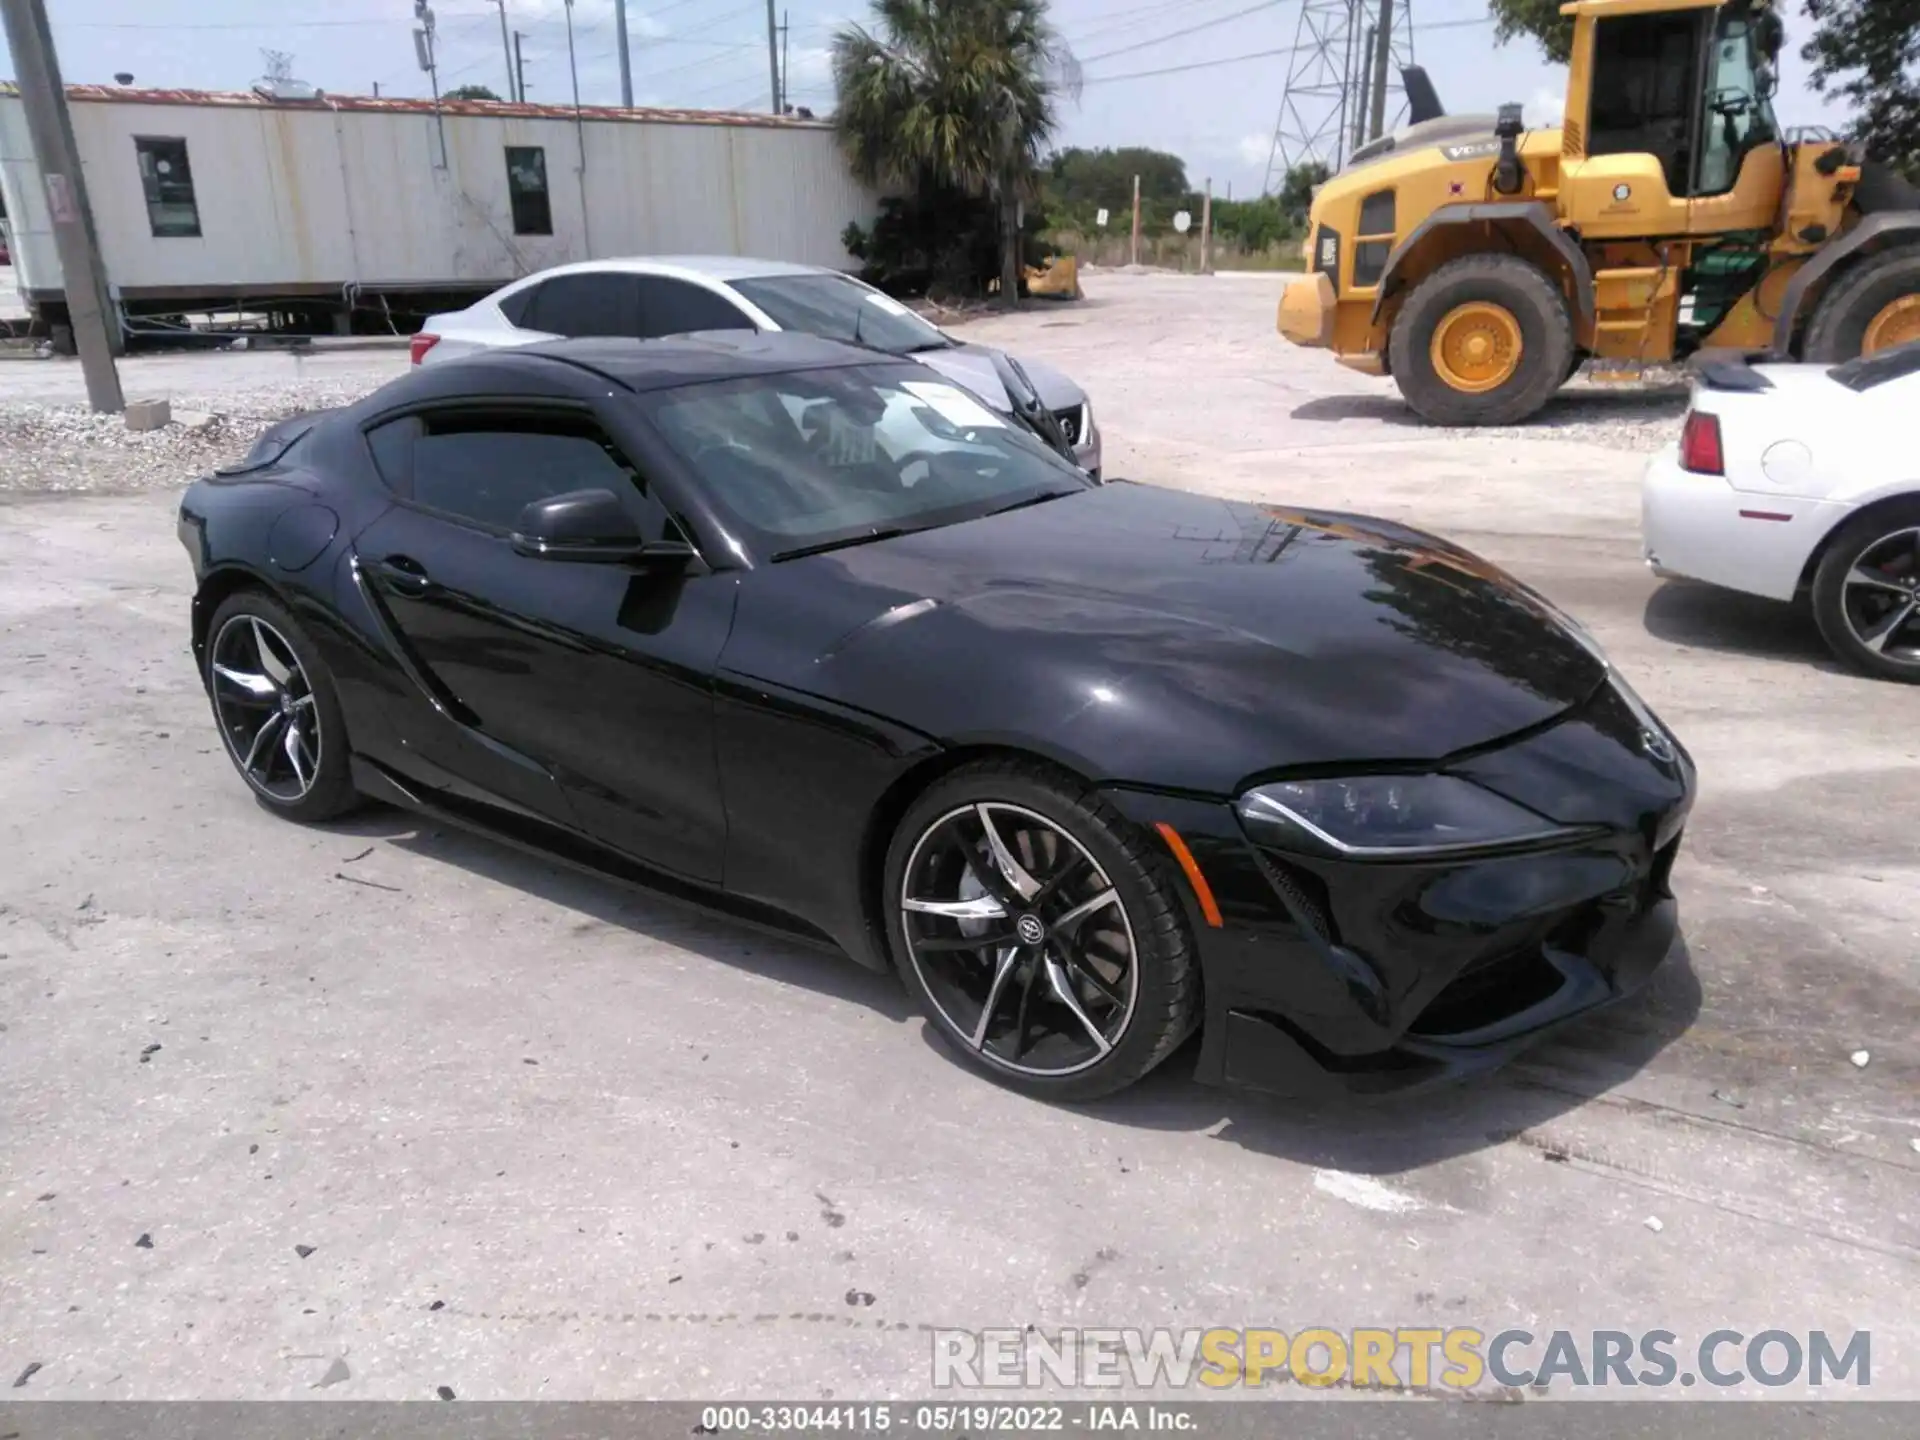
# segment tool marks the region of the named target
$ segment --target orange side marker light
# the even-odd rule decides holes
[[[1189,881],[1208,925],[1213,928],[1223,928],[1223,919],[1212,891],[1185,841],[1171,825],[1161,822],[1155,826]]]

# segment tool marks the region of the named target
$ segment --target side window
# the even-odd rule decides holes
[[[135,137],[134,141],[152,236],[160,238],[179,237],[200,237],[202,233],[185,140],[176,138]]]
[[[522,322],[525,327],[571,338],[633,335],[636,328],[631,277],[612,272],[587,272],[556,276],[537,287]]]
[[[514,415],[491,410],[427,415],[412,445],[411,496],[414,503],[462,521],[497,531],[509,532],[528,503],[580,489],[605,488],[624,495],[639,488],[638,476],[591,417],[549,414]]]
[[[638,276],[640,323],[636,332],[644,339],[706,330],[753,329],[752,322],[730,301],[702,287],[680,280],[655,276]]]
[[[1597,23],[1588,132],[1588,155],[1649,154],[1661,160],[1671,195],[1688,195],[1692,176],[1691,134],[1698,98],[1697,57],[1703,11],[1690,10],[1679,13],[1628,15],[1600,19]]]
[[[1709,58],[1697,193],[1708,196],[1727,193],[1735,184],[1744,157],[1758,146],[1774,143],[1779,138],[1754,41],[1754,26],[1747,19],[1722,11]]]
[[[517,327],[524,327],[529,325],[528,315],[535,295],[540,287],[532,286],[520,290],[498,302],[498,307],[509,323]]]
[[[388,487],[400,495],[409,494],[411,486],[414,444],[425,428],[418,416],[408,416],[384,424],[369,432],[367,437],[376,470]]]
[[[505,156],[513,227],[515,235],[552,235],[553,231],[543,147],[510,147],[505,148]]]

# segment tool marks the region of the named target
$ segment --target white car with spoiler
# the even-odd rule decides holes
[[[1920,684],[1920,341],[1837,365],[1748,363],[1736,355],[1709,355],[1696,359],[1694,389],[1680,439],[1652,459],[1642,485],[1645,560],[1659,575],[1696,580],[1786,602],[1807,598],[1827,645],[1847,664],[1874,676]]]

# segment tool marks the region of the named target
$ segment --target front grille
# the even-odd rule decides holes
[[[1436,1039],[1463,1034],[1509,1018],[1552,996],[1566,979],[1536,946],[1522,952],[1496,957],[1471,964],[1439,993],[1414,1022],[1409,1034]]]
[[[1075,406],[1064,409],[1053,411],[1054,417],[1061,427],[1067,440],[1071,445],[1078,446],[1083,438],[1081,434],[1082,407]]]

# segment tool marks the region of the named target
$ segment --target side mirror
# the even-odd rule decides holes
[[[642,563],[650,565],[683,565],[693,558],[693,548],[681,541],[645,541],[627,508],[610,489],[589,489],[552,496],[529,504],[520,514],[511,539],[515,552],[526,557],[580,563]]]

